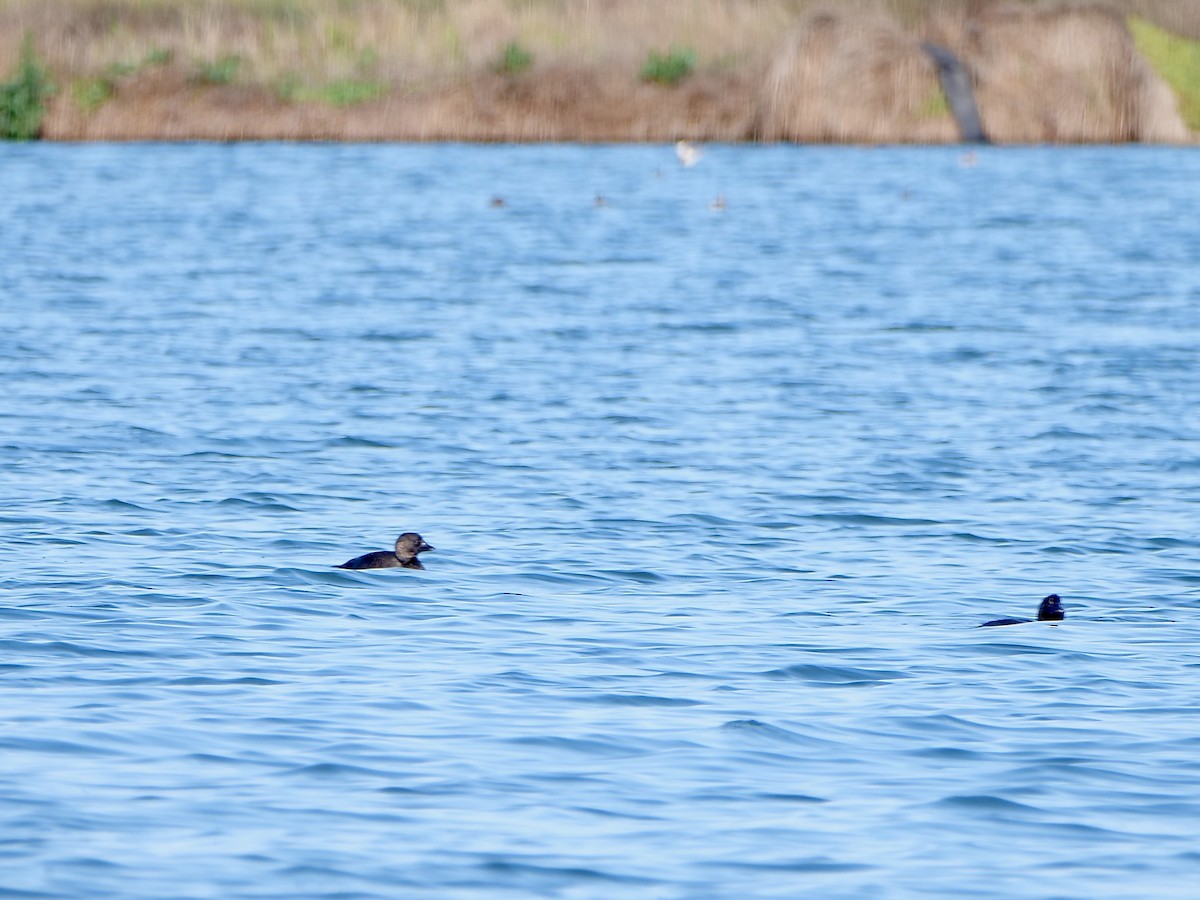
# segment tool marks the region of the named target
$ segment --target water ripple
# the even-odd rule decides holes
[[[686,173],[666,146],[4,145],[5,300],[3,425],[1,607],[0,895],[18,897],[832,897],[1182,896],[1197,862],[1196,644],[1200,641],[1200,540],[1195,536],[1200,315],[1196,254],[1200,156],[1174,148],[981,148],[968,168],[956,148],[713,147]],[[434,544],[423,571],[334,569],[410,529]],[[1064,622],[978,629],[997,615],[1030,616],[1048,592],[1065,597]],[[718,217],[706,208],[718,187],[730,206]]]

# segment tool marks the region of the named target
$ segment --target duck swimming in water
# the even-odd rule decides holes
[[[1040,603],[1037,614],[1037,621],[1061,621],[1066,617],[1060,598],[1057,594],[1051,594],[1044,598]],[[1003,618],[986,622],[978,627],[998,626],[1028,623],[1031,619],[1019,618]]]
[[[436,549],[424,541],[419,534],[409,532],[400,535],[396,540],[394,551],[376,551],[359,556],[335,567],[343,569],[367,569],[401,567],[412,569],[425,569],[417,557],[419,553]]]

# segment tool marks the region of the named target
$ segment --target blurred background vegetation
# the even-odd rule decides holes
[[[21,104],[51,104],[55,128],[97,114],[124,94],[143,102],[153,93],[220,88],[244,103],[315,104],[339,109],[461,87],[479,79],[521,80],[562,77],[565,72],[603,73],[603,78],[666,88],[708,77],[710,94],[760,83],[796,22],[826,0],[385,0],[0,0],[0,74],[10,122]],[[1200,0],[1107,0],[1102,5],[1126,16],[1139,50],[1174,91],[1187,125],[1200,130]],[[861,9],[865,15],[885,14],[907,28],[940,14],[975,15],[1002,0],[844,0],[833,5],[841,12]],[[1060,0],[1004,0],[1009,5],[1062,7]],[[933,98],[926,101],[934,113],[945,114]]]

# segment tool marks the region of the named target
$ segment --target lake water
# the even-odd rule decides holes
[[[590,898],[1195,897],[1200,844],[1200,155],[1192,148],[905,148],[712,147],[688,170],[664,146],[72,146],[0,145],[0,427],[4,597],[0,620],[0,896],[19,898]],[[424,571],[332,569],[410,529],[434,544]],[[1049,592],[1063,595],[1065,622],[978,629],[995,616],[1030,615]]]

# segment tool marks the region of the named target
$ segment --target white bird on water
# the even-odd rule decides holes
[[[702,152],[699,148],[687,141],[680,140],[675,144],[675,152],[681,164],[685,167],[690,167],[695,165],[699,161],[702,156]]]

